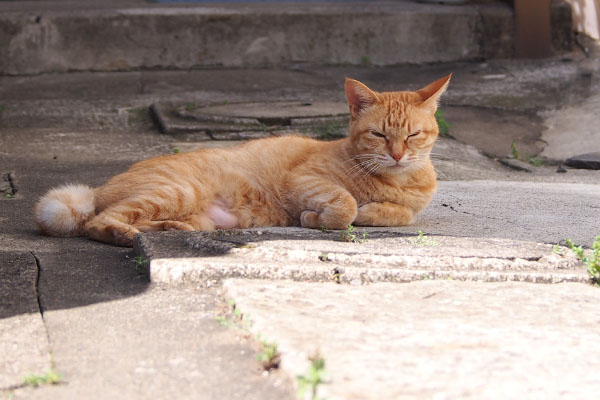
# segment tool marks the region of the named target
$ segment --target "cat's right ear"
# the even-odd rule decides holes
[[[369,89],[367,86],[356,80],[346,78],[345,83],[345,92],[349,107],[351,116],[352,119],[356,119],[361,111],[370,106],[375,104],[378,100],[377,94]]]

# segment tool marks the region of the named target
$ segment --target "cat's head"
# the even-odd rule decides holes
[[[437,138],[439,130],[434,113],[437,109],[439,98],[445,90],[451,78],[451,74],[415,92],[385,92],[379,93],[371,90],[359,81],[347,78],[345,84],[345,90],[350,110],[350,141],[352,145],[353,159],[360,163],[360,168],[371,173],[401,173],[414,168],[418,168],[429,161],[429,154]]]

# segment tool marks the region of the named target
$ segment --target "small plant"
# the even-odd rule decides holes
[[[260,361],[264,369],[268,371],[269,370],[278,368],[281,360],[281,356],[278,350],[278,344],[275,342],[271,342],[264,340],[261,341],[262,352],[257,355],[257,360]]]
[[[137,256],[132,259],[136,271],[142,274],[146,274],[147,272],[148,260],[142,256]]]
[[[227,318],[227,317],[220,315],[219,314],[216,318],[216,321],[221,325],[228,328],[233,326],[233,325]]]
[[[341,131],[343,127],[341,121],[330,121],[316,126],[315,125],[314,130],[318,135],[318,139],[329,140],[337,138],[342,137]]]
[[[127,109],[127,111],[129,115],[129,122],[143,123],[151,120],[149,108],[145,107],[138,107],[136,108]]]
[[[347,229],[340,232],[339,239],[340,241],[356,243],[361,243],[367,240],[368,236],[368,232],[364,231],[361,236],[355,229],[353,225],[349,225]]]
[[[308,372],[304,375],[298,375],[297,378],[299,390],[299,396],[301,399],[320,400],[324,400],[318,396],[318,392],[319,386],[325,382],[326,374],[325,365],[325,361],[318,352],[309,358],[311,362]]]
[[[4,111],[5,110],[5,106],[1,105],[0,106],[0,117],[1,115]]]
[[[323,254],[319,255],[318,259],[323,262],[330,262],[332,261],[329,257],[328,253],[321,253]]]
[[[438,125],[439,130],[439,134],[444,137],[449,135],[450,125],[445,119],[444,119],[442,110],[438,109],[434,114]]]
[[[514,159],[519,159],[520,157],[520,155],[517,149],[515,141],[513,140],[511,144],[512,155]]]
[[[323,225],[321,225],[320,228],[321,232],[326,233],[330,231]]]
[[[545,165],[546,165],[546,161],[544,159],[537,157],[529,157],[528,160],[528,162],[532,165],[536,167],[541,167]]]
[[[570,239],[566,239],[566,244],[576,255],[584,264],[589,275],[594,284],[600,285],[600,234],[595,239],[592,246],[592,253],[590,257],[586,256],[584,250],[582,246],[578,246]]]
[[[172,152],[174,153],[172,154],[176,154],[180,153],[180,149],[176,147],[174,148],[173,148]]]
[[[341,271],[337,268],[333,268],[333,269],[331,272],[331,277],[333,281],[337,284],[341,284]]]
[[[417,233],[418,233],[418,237],[417,238],[413,240],[413,244],[417,245],[418,246],[431,246],[431,247],[440,245],[439,244],[439,242],[426,236],[426,235],[422,230],[418,230]]]
[[[361,65],[366,66],[370,66],[372,64],[371,59],[369,56],[365,55],[363,55],[360,61]]]
[[[553,251],[552,249],[553,254],[558,254],[556,255],[564,256],[564,252],[562,247],[561,247],[559,243],[558,243],[553,246]]]
[[[41,375],[35,374],[30,374],[26,375],[23,379],[23,383],[28,386],[35,387],[43,385],[54,385],[60,383],[62,376],[52,369]]]
[[[431,277],[427,274],[422,274],[421,277],[422,280],[431,280]]]
[[[229,308],[233,315],[233,318],[231,318],[226,315],[218,315],[215,320],[221,325],[230,328],[235,328],[248,332],[250,325],[247,315],[245,319],[245,317],[241,310],[237,307],[235,301],[231,298],[228,303]],[[241,324],[241,327],[239,324],[241,321],[246,322]]]
[[[10,193],[6,193],[5,196],[7,199],[11,199],[14,198],[14,194]]]
[[[196,108],[196,104],[193,102],[189,102],[191,103],[186,103],[184,107],[187,112],[194,110]]]

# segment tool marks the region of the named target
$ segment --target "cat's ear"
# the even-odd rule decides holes
[[[346,78],[345,85],[345,92],[349,107],[352,119],[356,119],[361,111],[366,108],[377,103],[378,99],[377,94],[369,89],[367,86],[356,80]]]
[[[449,75],[436,81],[417,91],[423,100],[421,107],[425,109],[432,114],[437,110],[439,99],[446,89],[453,74],[449,74]]]

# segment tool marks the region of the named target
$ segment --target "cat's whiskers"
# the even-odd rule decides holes
[[[378,171],[383,166],[379,163],[377,163],[375,164],[369,168],[366,175],[367,177],[372,175]]]
[[[354,177],[358,175],[363,174],[368,177],[370,175],[370,171],[374,168],[380,167],[380,160],[375,158],[371,158],[364,161],[359,162],[345,172],[351,177]]]
[[[353,166],[346,170],[346,174],[350,176],[354,176],[355,174],[359,173],[365,168],[369,165],[375,161],[372,159],[368,159],[363,161],[362,161],[355,164]]]

